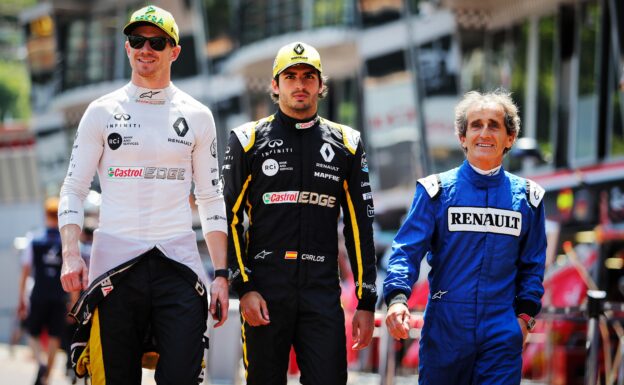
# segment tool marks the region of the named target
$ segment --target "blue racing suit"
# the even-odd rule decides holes
[[[413,204],[406,219],[395,238],[383,289],[387,304],[400,294],[409,297],[413,285],[418,278],[421,261],[425,255],[431,268],[428,278],[430,289],[420,344],[419,384],[519,384],[521,375],[522,332],[516,316],[522,312],[534,317],[541,309],[546,244],[544,208],[541,202],[545,191],[533,182],[506,172],[501,168],[497,175],[487,176],[478,174],[466,160],[460,167],[418,180]]]

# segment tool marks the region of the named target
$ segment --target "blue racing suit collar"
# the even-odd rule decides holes
[[[498,173],[490,176],[482,175],[475,171],[467,160],[464,160],[463,164],[459,167],[459,174],[466,178],[478,188],[482,188],[495,187],[500,185],[504,181],[505,171],[502,166]]]

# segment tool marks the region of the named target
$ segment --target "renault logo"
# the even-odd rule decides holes
[[[299,55],[301,55],[304,51],[305,49],[300,43],[296,45],[293,50],[295,50],[293,51]]]
[[[330,144],[328,143],[324,143],[320,150],[320,152],[324,160],[329,163],[331,162],[335,154]]]
[[[185,136],[189,128],[184,118],[182,117],[181,117],[177,119],[173,125],[173,127],[178,136],[183,137]]]

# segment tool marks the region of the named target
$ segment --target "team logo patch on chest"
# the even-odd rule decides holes
[[[449,207],[447,212],[448,218],[448,229],[452,232],[463,232],[465,231],[491,233],[509,235],[519,237],[522,226],[522,214],[514,211],[483,207]]]

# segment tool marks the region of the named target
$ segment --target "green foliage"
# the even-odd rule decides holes
[[[16,119],[27,119],[30,115],[30,106],[29,102],[30,82],[24,63],[14,62],[0,61],[0,122],[9,117]]]
[[[2,0],[0,3],[0,15],[7,16],[17,16],[22,10],[33,6],[37,4],[37,0]]]

